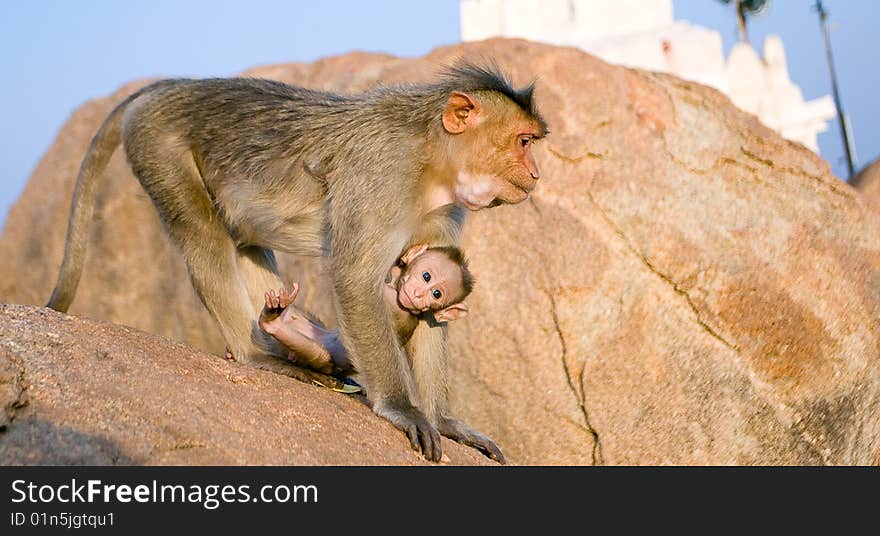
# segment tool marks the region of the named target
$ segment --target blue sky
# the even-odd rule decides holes
[[[311,60],[354,50],[385,52],[403,56],[420,56],[436,46],[459,42],[458,0],[419,2],[397,0],[300,2],[288,0],[193,0],[187,1],[157,0],[149,1],[6,1],[0,21],[0,107],[4,112],[0,141],[0,220],[2,223],[33,169],[73,110],[89,99],[111,93],[125,82],[141,78],[163,76],[228,76],[256,65]],[[880,122],[876,88],[880,86],[880,69],[875,54],[880,3],[873,0],[825,0],[836,27],[832,39],[844,106],[851,117],[861,166],[880,156],[880,139],[869,130]],[[752,20],[749,35],[759,49],[766,33],[780,33],[786,46],[791,77],[802,88],[807,99],[831,93],[817,18],[810,8],[814,0],[774,0],[768,13]],[[676,18],[719,30],[727,51],[736,39],[736,21],[731,9],[714,0],[674,0]],[[821,153],[838,176],[846,175],[837,122],[819,138]]]

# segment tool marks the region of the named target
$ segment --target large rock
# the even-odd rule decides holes
[[[866,166],[860,171],[853,182],[857,189],[863,192],[863,193],[868,200],[876,209],[880,210],[880,159],[878,159]]]
[[[63,315],[47,309],[0,304],[0,464],[128,465],[132,464],[263,465],[422,465],[429,464],[411,449],[407,438],[357,399],[270,372],[263,371],[194,350],[176,342],[130,328]],[[474,450],[445,440],[442,448],[449,464],[495,464]]]
[[[804,147],[784,140],[714,90],[673,77],[612,66],[580,51],[513,40],[493,40],[439,49],[420,60],[357,54],[317,62],[258,68],[246,73],[324,89],[361,90],[378,83],[428,80],[440,65],[461,57],[491,57],[510,70],[518,84],[538,78],[537,98],[553,132],[536,150],[543,177],[530,202],[473,213],[463,242],[478,278],[468,319],[451,324],[451,399],[457,412],[497,440],[513,462],[551,464],[869,464],[880,462],[880,217],[868,208],[857,193],[831,175],[827,164]],[[157,332],[217,353],[223,344],[189,287],[179,256],[168,246],[146,197],[117,154],[107,172],[81,288],[71,311]],[[9,220],[0,244],[0,300],[41,304],[49,295],[60,259],[69,199],[76,170],[89,139],[113,104],[134,89],[133,85],[79,109],[40,164]],[[286,278],[305,281],[306,305],[330,317],[325,282],[314,262],[283,257]]]

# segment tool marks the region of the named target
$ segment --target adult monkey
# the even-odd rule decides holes
[[[327,257],[341,337],[366,386],[374,411],[408,434],[412,447],[436,462],[442,456],[438,432],[500,458],[500,452],[493,442],[450,416],[446,392],[446,337],[444,326],[417,330],[404,353],[379,293],[386,273],[408,244],[446,245],[458,242],[465,207],[472,210],[526,200],[540,175],[531,151],[532,143],[547,133],[532,97],[533,85],[517,91],[496,68],[459,63],[433,85],[381,87],[359,95],[337,95],[259,79],[163,80],[141,89],[114,108],[93,139],[77,177],[60,276],[47,306],[63,312],[70,306],[79,280],[93,207],[96,180],[120,142],[136,177],[150,196],[167,231],[184,256],[193,285],[217,323],[233,356],[255,363],[284,354],[255,327],[265,290],[281,286],[272,250]]]

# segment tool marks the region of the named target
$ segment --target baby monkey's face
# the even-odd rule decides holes
[[[406,265],[398,281],[397,290],[397,298],[400,306],[415,315],[429,311],[439,311],[462,300],[464,294],[461,267],[448,258],[444,253],[428,250],[416,257],[411,263]]]

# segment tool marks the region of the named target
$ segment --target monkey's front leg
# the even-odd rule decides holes
[[[422,321],[418,325],[412,335],[406,348],[412,364],[415,380],[419,393],[421,407],[437,426],[440,433],[460,443],[476,448],[489,457],[501,463],[506,463],[505,458],[495,443],[486,436],[475,431],[462,421],[451,417],[447,391],[447,332],[445,323],[438,324]]]
[[[412,383],[411,371],[406,364],[406,358],[398,344],[388,316],[379,302],[372,310],[344,306],[346,300],[341,299],[338,316],[340,329],[353,364],[364,379],[368,396],[373,403],[373,412],[390,422],[406,434],[413,449],[420,452],[430,461],[441,461],[441,436],[422,411],[413,404],[409,394]]]
[[[488,457],[497,461],[502,464],[506,464],[506,459],[498,446],[488,437],[474,430],[462,421],[451,417],[440,416],[438,420],[438,429],[441,434],[455,441],[475,448],[479,450]]]
[[[407,402],[405,403],[399,401],[391,403],[386,399],[381,402],[377,400],[374,404],[373,409],[376,414],[384,418],[406,434],[413,450],[419,451],[430,461],[439,462],[442,456],[441,437],[436,428],[428,421],[423,412]]]
[[[415,388],[409,363],[398,341],[391,317],[388,313],[382,300],[380,287],[383,271],[375,268],[386,264],[384,259],[371,258],[371,251],[345,251],[343,242],[340,246],[334,245],[334,256],[331,262],[331,275],[334,284],[340,333],[355,368],[364,379],[367,395],[373,403],[373,411],[390,422],[407,435],[413,449],[421,452],[428,459],[435,462],[441,459],[441,436],[422,411],[414,405],[410,394]],[[352,259],[361,260],[356,264]]]

